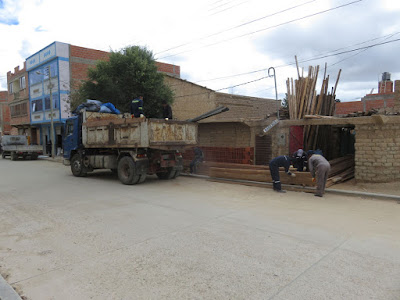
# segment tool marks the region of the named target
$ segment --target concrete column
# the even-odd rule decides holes
[[[396,112],[400,112],[400,80],[396,80],[395,82],[394,95],[394,111]]]

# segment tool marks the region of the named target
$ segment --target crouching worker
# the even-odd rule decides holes
[[[328,161],[321,155],[319,154],[315,154],[314,151],[310,150],[307,153],[309,158],[308,159],[308,166],[314,182],[316,177],[317,186],[317,190],[315,196],[322,197],[325,191],[325,188],[328,177],[328,175],[330,171],[330,165]]]
[[[303,150],[304,149],[298,149],[293,155],[293,165],[299,172],[303,172],[304,170],[305,163],[307,159],[306,154]]]
[[[286,174],[293,177],[297,177],[296,176],[295,174],[290,172],[289,169],[292,162],[292,159],[288,156],[278,156],[270,161],[269,166],[271,175],[273,182],[273,189],[278,192],[283,193],[287,192],[281,189],[280,175],[279,174],[279,169],[280,167],[284,167]]]

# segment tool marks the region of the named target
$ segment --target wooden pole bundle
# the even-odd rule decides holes
[[[316,87],[320,66],[315,67],[309,66],[307,77],[300,76],[300,74],[297,57],[295,56],[298,79],[293,81],[293,78],[287,78],[287,96],[290,119],[302,119],[306,116],[334,116],[335,108],[336,91],[341,73],[340,69],[334,86],[329,92],[329,81],[330,77],[327,73],[327,64],[325,64],[321,87],[317,96]],[[319,127],[321,126],[306,126],[304,129],[304,149],[308,149],[325,148],[330,137],[331,133],[329,126]]]

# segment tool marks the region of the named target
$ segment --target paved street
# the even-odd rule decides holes
[[[124,186],[109,172],[98,172],[85,178],[73,177],[69,168],[58,163],[42,160],[13,162],[8,159],[0,160],[0,272],[17,291],[31,300],[58,299],[400,299],[400,205],[395,202],[328,195],[321,199],[309,194],[292,192],[277,194],[269,189],[208,182],[204,180],[186,177],[164,182],[152,177],[143,184],[135,186]]]

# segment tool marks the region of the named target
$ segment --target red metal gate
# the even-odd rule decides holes
[[[289,148],[290,154],[292,154],[299,149],[304,149],[303,142],[303,131],[304,127],[302,126],[291,126],[289,130]]]

